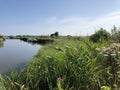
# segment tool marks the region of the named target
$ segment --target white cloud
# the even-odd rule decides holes
[[[101,27],[102,27],[110,31],[110,29],[114,26],[112,25],[120,26],[120,11],[116,12],[110,13],[100,17],[95,18],[87,17],[88,18],[84,17],[72,17],[60,19],[56,17],[55,16],[50,18],[47,21],[46,19],[46,24],[50,24],[47,26],[52,25],[51,26],[46,28],[48,28],[48,30],[57,31],[64,35],[69,35],[67,34],[73,35],[77,35],[75,34],[80,35],[78,34],[85,35],[94,33],[95,29],[97,30],[98,29]]]
[[[31,34],[38,35],[46,35],[56,32],[54,31],[58,31],[60,34],[65,35],[69,35],[67,34],[74,35],[85,35],[89,34],[89,35],[94,33],[95,31],[96,30],[97,30],[102,27],[108,30],[109,32],[113,26],[113,25],[117,25],[115,26],[120,27],[120,11],[118,11],[116,12],[109,13],[107,14],[102,16],[96,17],[71,17],[63,18],[59,18],[56,16],[51,17],[44,19],[45,18],[40,18],[40,17],[33,21],[34,22],[29,23],[17,24],[18,23],[14,24],[15,23],[11,24],[1,24],[0,27],[1,32],[2,30],[4,31],[0,33],[7,35],[5,34],[19,34],[17,33],[22,34],[29,34],[33,35]]]

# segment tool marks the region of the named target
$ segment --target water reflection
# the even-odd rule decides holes
[[[4,43],[2,42],[0,42],[0,48],[3,47],[4,47]]]
[[[26,63],[33,58],[34,55],[36,55],[41,46],[40,45],[36,45],[35,43],[35,45],[29,44],[25,42],[18,40],[14,40],[8,39],[10,40],[5,40],[4,45],[1,46],[5,46],[0,48],[0,73],[4,73],[7,72],[12,69],[16,67],[23,66],[25,66]]]

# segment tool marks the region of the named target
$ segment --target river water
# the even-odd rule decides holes
[[[3,47],[0,48],[0,73],[4,73],[16,68],[21,67],[23,66],[31,60],[34,56],[35,55],[36,55],[41,46],[36,44],[32,45],[34,44],[24,42],[16,39],[8,39],[6,40],[5,41]]]

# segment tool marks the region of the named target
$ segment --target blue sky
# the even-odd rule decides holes
[[[0,34],[5,35],[48,35],[56,31],[57,31],[62,35],[69,35],[67,34],[74,35],[85,35],[89,34],[89,35],[95,32],[95,30],[100,29],[98,28],[102,27],[110,31],[113,25],[120,26],[120,0],[0,0]]]

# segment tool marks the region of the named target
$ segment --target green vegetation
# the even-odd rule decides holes
[[[117,43],[120,43],[120,28],[118,28],[115,26],[113,26],[112,31],[111,29],[113,41]]]
[[[104,29],[102,28],[96,32],[94,33],[96,34],[91,35],[90,38],[93,42],[99,42],[106,41],[110,40],[111,35],[109,35],[111,34]]]
[[[0,46],[3,42],[3,41],[0,37]]]
[[[54,43],[43,46],[38,53],[30,63],[22,71],[18,72],[17,71],[9,73],[8,77],[4,75],[0,76],[0,89],[5,90],[119,90],[120,88],[120,44],[111,42],[113,38],[113,34],[111,37],[105,30],[102,30],[97,32],[93,35],[100,33],[100,38],[101,36],[102,41],[94,43],[95,42],[91,40],[91,37],[74,37],[70,36],[54,38],[55,42]],[[110,36],[110,38],[106,40],[104,40],[104,38]],[[94,38],[92,39],[97,38],[92,36],[92,37]]]
[[[0,47],[4,46],[3,45],[3,43],[4,39],[2,35],[0,35]]]
[[[49,36],[54,37],[58,37],[59,35],[59,33],[57,32],[54,33]]]

